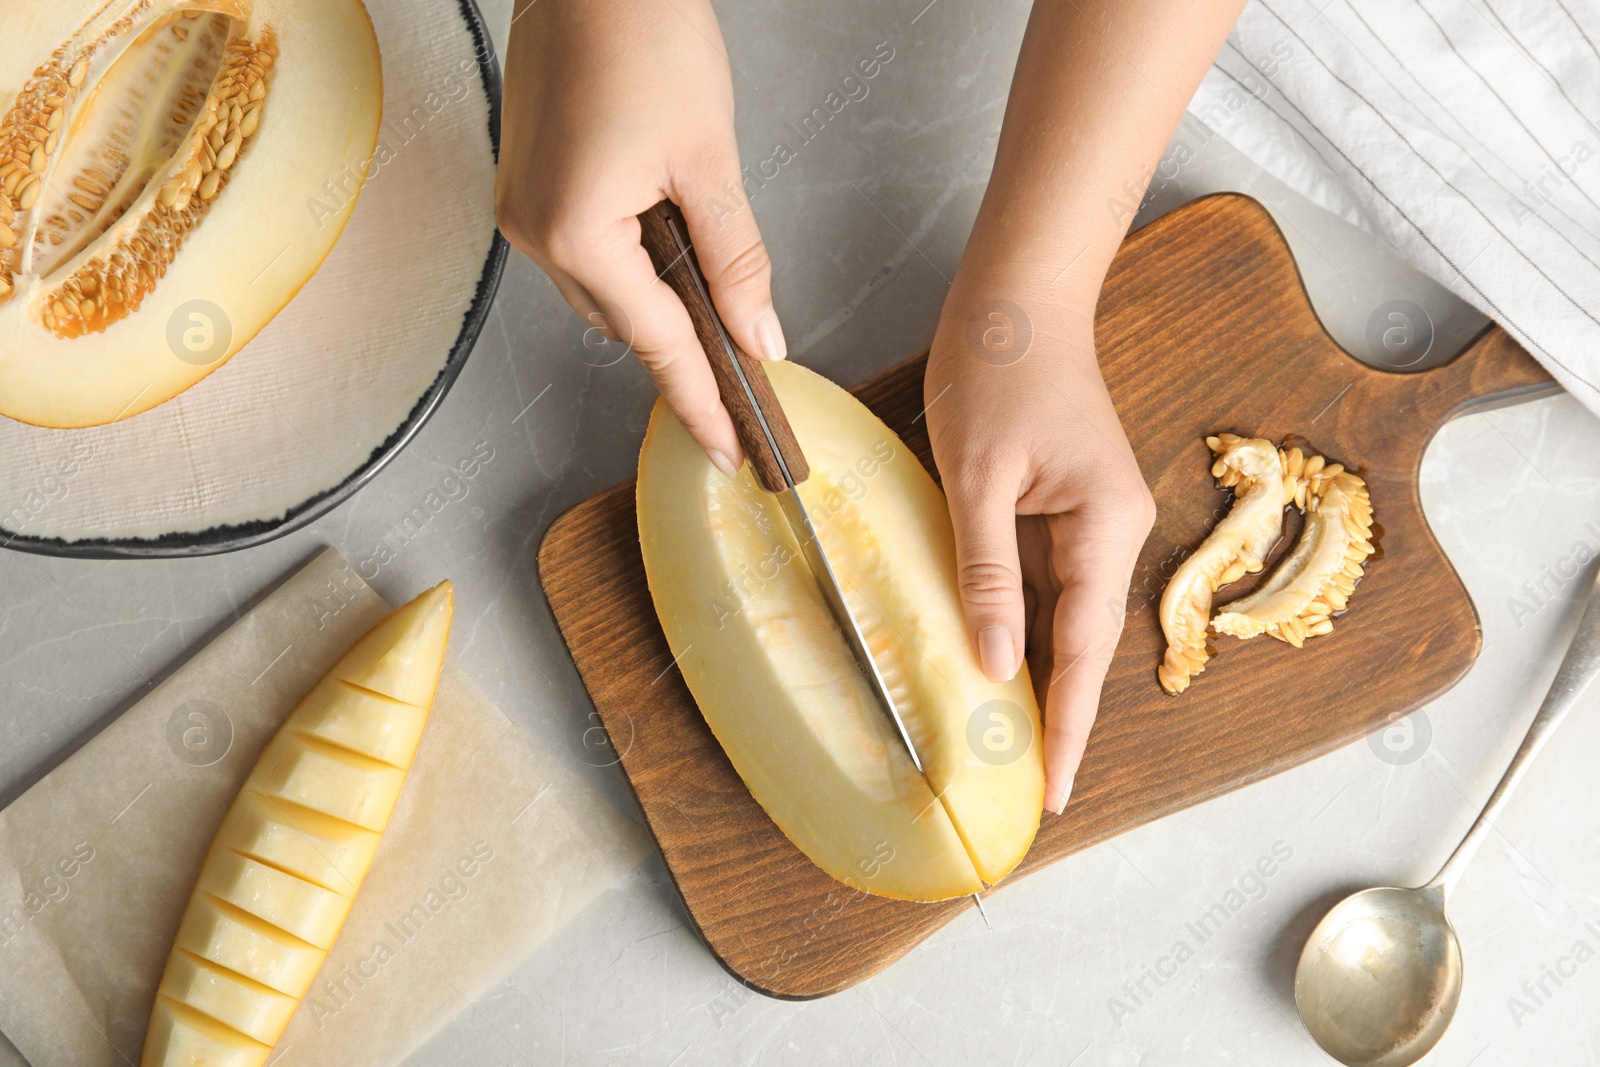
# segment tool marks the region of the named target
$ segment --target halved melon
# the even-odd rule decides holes
[[[435,695],[453,614],[453,587],[446,581],[393,613],[354,645],[288,717],[259,759],[226,816],[204,861],[157,993],[140,1067],[193,1067],[198,1064],[261,1067],[306,993],[345,921],[407,776]]]
[[[783,832],[819,867],[852,887],[895,898],[929,901],[969,894],[1007,875],[1026,853],[1039,825],[1044,786],[1040,717],[1026,670],[1003,685],[986,680],[971,648],[958,595],[953,535],[945,497],[908,448],[848,392],[796,364],[767,364],[767,373],[812,467],[801,495],[925,765],[926,779],[918,774],[850,654],[773,496],[761,489],[747,468],[733,481],[719,474],[662,401],[655,408],[640,458],[637,498],[641,544],[650,590],[671,650],[707,722],[751,793]]]
[[[361,0],[54,0],[9,4],[0,19],[0,252],[0,414],[42,426],[75,427],[107,423],[142,412],[188,388],[230,358],[281,310],[324,261],[350,216],[373,156],[382,105],[381,64],[372,25]]]

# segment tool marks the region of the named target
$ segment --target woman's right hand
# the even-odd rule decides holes
[[[734,132],[731,76],[719,28],[707,0],[521,0],[514,15],[507,57],[500,160],[495,191],[498,224],[508,239],[544,270],[574,310],[613,339],[629,343],[684,426],[723,472],[732,476],[743,462],[742,449],[686,310],[667,284],[658,278],[640,241],[638,215],[665,197],[680,206],[715,304],[734,340],[749,353],[768,360],[783,359],[787,348],[770,296],[770,263],[744,191]]]

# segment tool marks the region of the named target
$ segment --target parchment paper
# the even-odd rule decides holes
[[[277,725],[350,644],[386,614],[389,608],[331,548],[293,576],[0,815],[0,1028],[35,1067],[107,1067],[137,1063],[150,1005],[202,858],[229,804]],[[274,1054],[277,1067],[390,1066],[406,1056],[641,858],[647,847],[643,832],[570,774],[449,663],[414,766],[347,924]]]

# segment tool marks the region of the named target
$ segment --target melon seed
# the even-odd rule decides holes
[[[185,8],[146,24],[172,29],[175,35],[154,44],[166,59],[181,59],[185,41],[217,48],[223,56],[209,87],[184,83],[151,115],[173,135],[161,148],[179,150],[150,192],[146,217],[124,227],[105,258],[86,262],[37,306],[45,327],[65,338],[103,329],[131,312],[153,290],[178,247],[226,183],[223,171],[238,164],[245,139],[258,130],[266,77],[274,62],[270,37],[259,43],[236,38],[213,23],[214,9],[248,6],[216,0],[180,0],[173,4],[127,0],[135,9]],[[0,117],[0,255],[0,299],[16,291],[11,259],[26,236],[39,250],[78,240],[95,215],[112,207],[111,192],[120,191],[132,164],[129,157],[147,149],[112,135],[94,151],[95,162],[110,175],[82,166],[61,167],[60,203],[43,201],[43,175],[58,162],[68,136],[67,106],[94,89],[86,84],[91,73],[99,77],[94,52],[68,46],[59,51],[43,76],[54,83]],[[132,210],[136,195],[117,208],[118,213]],[[29,224],[18,225],[19,206]]]
[[[10,294],[12,288],[10,282],[2,275],[0,275],[0,297],[4,297]]]

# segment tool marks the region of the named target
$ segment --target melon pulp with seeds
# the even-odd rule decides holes
[[[655,407],[640,459],[637,499],[641,546],[651,594],[675,661],[706,720],[749,790],[788,838],[825,872],[853,887],[884,896],[929,901],[969,894],[1001,879],[1023,858],[1039,825],[1044,787],[1040,718],[1026,668],[1007,684],[989,683],[975,660],[959,600],[953,536],[945,497],[908,447],[849,393],[800,366],[779,362],[764,365],[812,469],[799,491],[922,759],[927,777],[919,774],[850,654],[774,497],[762,489],[747,466],[735,480],[719,474],[662,401]]]
[[[354,645],[298,705],[265,749],[224,819],[202,867],[155,999],[140,1067],[257,1067],[264,1064],[338,935],[368,868],[418,747],[437,688],[453,613],[453,587],[446,581],[393,613]]]
[[[188,388],[233,355],[279,312],[324,261],[350,214],[375,146],[382,105],[380,58],[371,22],[360,0],[33,0],[8,4],[0,16],[0,414],[46,427],[99,425],[142,412]],[[326,182],[341,187],[329,213]]]

